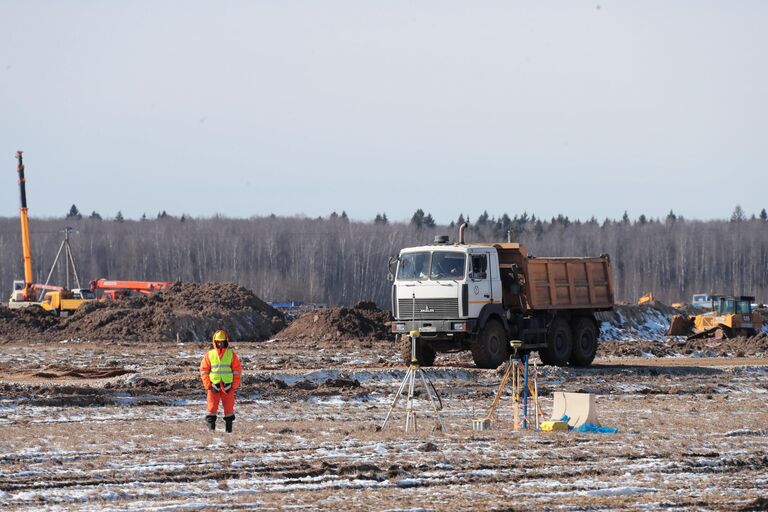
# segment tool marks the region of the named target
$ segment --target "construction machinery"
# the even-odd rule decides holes
[[[544,364],[589,366],[596,355],[599,327],[594,312],[613,310],[614,300],[609,256],[544,258],[529,256],[519,243],[464,243],[463,234],[466,224],[461,224],[457,243],[450,244],[447,236],[436,236],[435,244],[401,249],[398,257],[390,260],[392,286],[393,332],[401,335],[404,359],[408,354],[406,333],[418,330],[417,356],[421,365],[431,366],[437,352],[471,350],[476,366],[484,368],[495,368],[508,359],[510,339],[522,340],[521,353],[537,351]]]
[[[90,282],[90,290],[93,292],[101,292],[101,298],[104,300],[115,300],[135,294],[150,295],[160,291],[168,289],[174,282],[148,281],[137,281],[117,280],[99,279]]]
[[[675,315],[671,318],[670,327],[666,334],[686,336],[690,339],[709,337],[720,338],[728,338],[742,336],[752,336],[762,329],[763,321],[761,315],[755,310],[753,305],[755,298],[751,296],[711,296],[709,311],[698,315]]]
[[[652,304],[656,301],[652,292],[648,292],[639,298],[637,302],[638,305],[647,304]]]
[[[66,228],[64,241],[60,247],[44,285],[33,283],[33,272],[26,191],[25,169],[23,163],[23,151],[17,151],[16,156],[18,163],[17,167],[21,206],[20,211],[22,250],[24,265],[24,280],[16,280],[13,284],[13,290],[8,305],[12,309],[34,306],[42,308],[50,313],[67,315],[79,308],[83,303],[95,300],[95,296],[88,290],[84,290],[80,288],[79,280],[69,244],[69,234],[72,228]],[[67,288],[69,284],[69,265],[71,264],[77,288],[73,290],[48,284],[62,252],[66,255]]]

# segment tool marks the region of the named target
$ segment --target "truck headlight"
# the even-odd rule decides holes
[[[465,331],[466,329],[466,323],[464,322],[453,322],[452,325],[452,330],[459,331]]]
[[[392,323],[391,326],[392,332],[405,332],[406,330],[406,325],[403,323]]]

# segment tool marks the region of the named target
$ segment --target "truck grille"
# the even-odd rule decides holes
[[[398,318],[401,320],[407,320],[412,318],[419,319],[450,319],[459,318],[458,298],[443,298],[439,299],[415,299],[415,317],[413,311],[414,299],[398,299]]]

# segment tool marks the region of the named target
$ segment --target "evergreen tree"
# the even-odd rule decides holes
[[[426,227],[432,228],[436,226],[436,222],[430,212],[424,218],[423,222]]]
[[[66,216],[67,219],[75,219],[79,220],[82,219],[82,215],[79,211],[75,204],[73,204],[70,209],[68,214]]]
[[[160,219],[165,219],[169,217],[169,216],[165,210],[161,211],[163,212],[158,213],[157,218]]]
[[[737,205],[734,209],[731,216],[730,221],[733,222],[741,222],[745,220],[745,215],[743,210],[741,206]]]
[[[338,214],[335,212],[337,211],[333,211],[330,216],[330,220],[334,220],[338,219]]]
[[[463,214],[460,214],[456,222],[456,225],[460,225],[459,226],[465,222]]]
[[[180,222],[184,222],[186,221],[186,217],[185,214],[182,214],[181,219],[180,217]]]
[[[648,221],[646,216],[643,214],[641,214],[638,219],[637,223],[641,225],[647,224]]]
[[[479,217],[478,216],[477,225],[482,226],[487,224],[489,219],[489,215],[487,211],[485,211]]]
[[[625,210],[623,215],[622,218],[622,223],[626,225],[630,223],[630,220],[627,211]]]
[[[673,223],[677,221],[677,217],[674,213],[673,210],[670,210],[670,211],[666,218],[666,222],[669,223]]]
[[[763,221],[767,221],[768,219],[768,213],[765,208],[763,208],[760,213],[759,218]]]
[[[115,217],[115,221],[119,223],[120,223],[124,222],[124,218],[122,212],[120,211],[118,211]]]
[[[102,219],[101,215],[94,211],[93,210],[91,214],[89,217],[90,219],[95,220],[102,220]]]
[[[147,221],[147,218],[146,213],[143,213],[140,219],[143,222]]]
[[[343,210],[340,219],[345,222],[349,222],[349,219],[345,211]]]
[[[422,227],[424,223],[425,214],[422,209],[418,209],[413,215],[411,219],[410,224],[418,228]]]

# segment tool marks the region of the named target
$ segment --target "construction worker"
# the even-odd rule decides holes
[[[225,426],[226,433],[231,433],[233,429],[235,393],[241,382],[241,366],[238,356],[232,349],[228,348],[228,334],[223,330],[218,330],[214,333],[212,342],[213,348],[205,354],[200,363],[200,372],[202,381],[207,393],[207,414],[206,419],[209,430],[215,431],[215,427],[219,403],[223,403]]]

